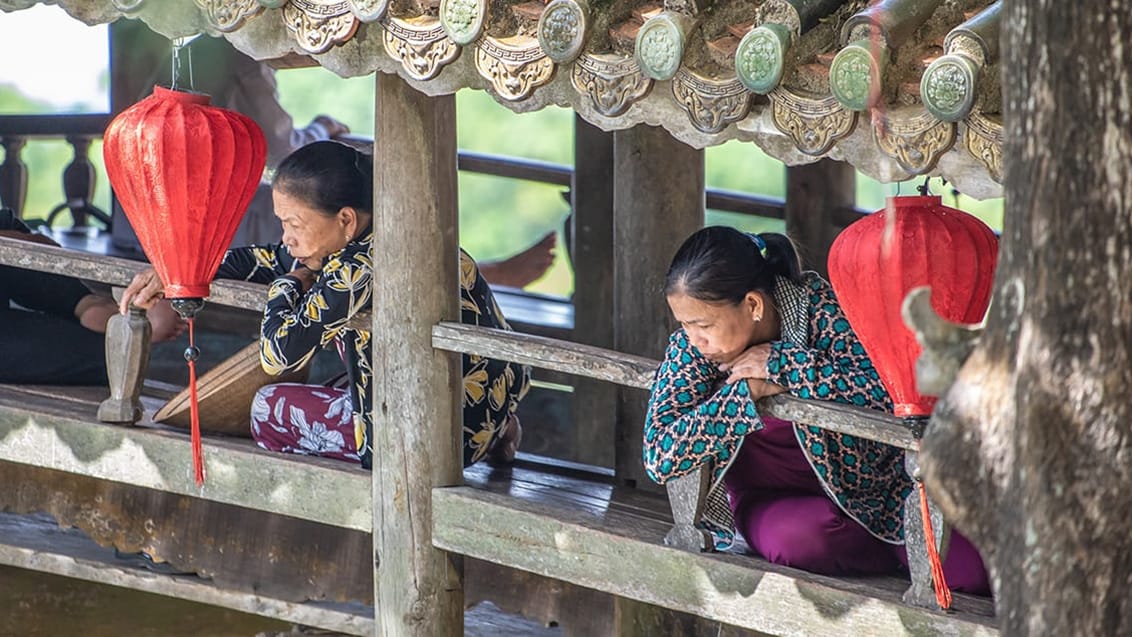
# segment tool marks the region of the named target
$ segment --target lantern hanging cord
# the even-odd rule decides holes
[[[195,91],[195,86],[192,62],[192,50],[187,46],[196,36],[191,37],[179,37],[171,40],[172,50],[171,90],[184,90],[179,87],[179,81],[182,76],[182,67],[187,67],[188,91]]]
[[[196,371],[195,363],[199,357],[199,350],[195,345],[194,323],[195,319],[191,317],[187,319],[188,324],[189,344],[184,353],[189,369],[190,404],[191,422],[191,441],[194,475],[194,479],[198,487],[203,486],[204,476],[202,445],[199,418],[199,413]]]
[[[931,176],[925,178],[923,184],[917,187],[917,189],[921,196],[929,196],[931,193],[930,188],[930,184]]]

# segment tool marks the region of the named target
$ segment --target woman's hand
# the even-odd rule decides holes
[[[126,315],[131,304],[147,310],[151,309],[157,301],[161,300],[164,286],[154,269],[150,267],[136,275],[123,293],[119,305],[119,312]]]
[[[152,305],[147,314],[152,329],[151,340],[155,343],[176,339],[187,330],[187,323],[172,307],[169,301],[162,299]]]
[[[767,364],[770,353],[770,346],[767,342],[748,348],[733,360],[720,364],[719,369],[724,372],[729,372],[729,376],[725,382],[729,384],[745,378],[749,379],[764,380],[767,376]]]
[[[310,290],[320,273],[319,271],[312,269],[305,264],[288,273],[288,276],[298,279],[302,287],[304,293]]]

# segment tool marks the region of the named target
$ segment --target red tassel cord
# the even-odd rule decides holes
[[[200,351],[194,345],[194,318],[188,318],[189,346],[184,353],[188,364],[189,374],[191,429],[191,439],[194,475],[195,482],[199,488],[204,485],[204,473],[201,434],[200,429],[198,399],[195,363]]]
[[[933,526],[931,520],[926,490],[922,481],[917,481],[917,486],[920,498],[920,505],[926,544],[934,590],[938,604],[942,610],[950,609],[952,602],[952,596],[944,574],[942,562],[938,550]]]

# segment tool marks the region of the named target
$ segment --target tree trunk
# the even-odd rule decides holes
[[[981,548],[992,568],[1003,635],[1118,635],[1132,631],[1132,528],[1132,288],[1132,173],[1132,47],[1132,5],[1127,3],[1006,0],[1003,19],[1004,81],[1006,219],[994,298],[981,341],[939,404],[924,444],[925,479],[949,518]]]

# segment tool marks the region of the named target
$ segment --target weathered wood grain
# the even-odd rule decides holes
[[[433,346],[441,349],[519,362],[570,374],[603,380],[638,389],[648,389],[659,361],[647,358],[565,341],[446,322],[433,327]],[[916,449],[915,438],[898,418],[878,411],[829,402],[806,400],[784,395],[762,399],[758,404],[761,413],[795,422],[804,423],[885,443],[907,449]]]
[[[571,186],[570,252],[575,278],[573,300],[575,328],[571,340],[596,347],[614,348],[613,300],[614,296],[614,183],[610,176],[613,171],[613,133],[603,131],[575,114],[574,123],[574,169]],[[614,431],[618,387],[592,379],[580,378],[574,382],[573,407],[574,419],[569,456],[582,462],[612,466],[614,462]]]
[[[203,444],[207,479],[203,487],[197,489],[192,474],[190,437],[158,428],[113,426],[100,423],[95,418],[96,403],[65,401],[6,386],[0,388],[0,459],[197,497],[363,531],[371,531],[369,475],[346,463],[307,457],[290,456],[261,450],[249,441],[206,438]],[[147,417],[140,424],[152,426]]]
[[[198,574],[222,588],[248,591],[290,602],[313,600],[360,603],[372,607],[371,534],[243,507],[33,466],[0,461],[0,512],[49,514],[62,528],[76,527],[98,544],[128,553],[143,552],[181,572]]]
[[[956,601],[957,611],[949,614],[909,607],[899,601],[903,582],[890,578],[862,579],[831,578],[777,566],[748,557],[725,554],[700,554],[665,547],[661,541],[668,528],[663,523],[612,515],[602,517],[467,487],[435,489],[433,539],[439,547],[480,559],[606,591],[616,595],[775,635],[815,637],[857,635],[946,635],[977,637],[997,635],[993,618],[970,611],[989,612],[986,602],[964,597]]]
[[[455,95],[428,97],[414,90],[397,76],[377,73],[375,137],[383,141],[375,149],[374,239],[371,254],[374,266],[373,327],[373,388],[374,395],[373,488],[374,545],[379,563],[375,579],[375,598],[381,611],[378,633],[386,637],[458,637],[463,635],[463,601],[461,557],[434,548],[432,540],[432,487],[462,484],[462,416],[458,357],[432,349],[431,330],[436,323],[459,317],[458,240]]]
[[[612,350],[547,338],[448,322],[444,322],[432,328],[432,345],[439,349],[480,355],[603,380],[631,387],[648,389],[658,362],[647,358],[620,353]]]
[[[656,358],[662,356],[670,333],[676,326],[663,294],[664,278],[675,252],[687,237],[704,225],[705,198],[704,152],[676,140],[662,128],[643,125],[614,133],[614,329],[614,349],[625,353]],[[627,483],[644,488],[656,488],[645,474],[641,460],[643,431],[646,404],[638,394],[621,389],[618,393],[615,447],[615,467],[618,477]]]
[[[371,609],[360,605],[341,606],[290,602],[246,591],[227,589],[195,576],[169,576],[126,565],[114,558],[112,550],[102,548],[76,530],[60,528],[47,519],[0,513],[0,564],[22,568],[184,599],[353,635],[372,635],[374,630],[374,619],[368,615]]]

